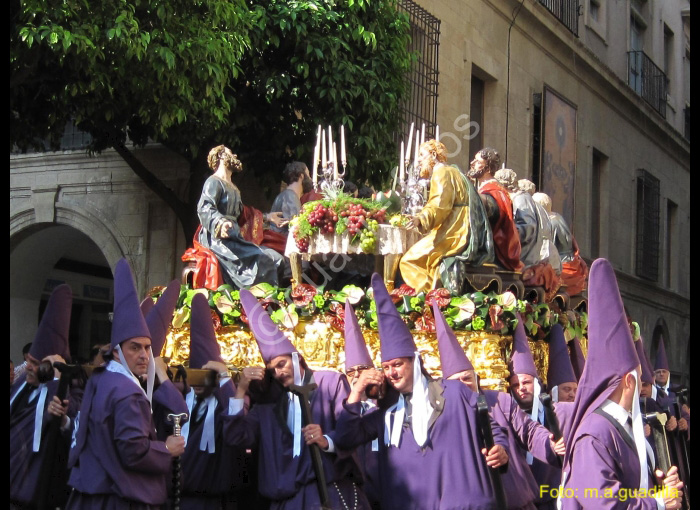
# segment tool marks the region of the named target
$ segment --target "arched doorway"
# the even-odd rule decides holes
[[[70,334],[70,348],[74,359],[86,358],[92,345],[109,342],[111,328],[108,316],[112,309],[113,279],[109,263],[101,247],[86,234],[71,226],[52,223],[35,223],[10,236],[10,356],[16,362],[21,362],[21,349],[24,344],[32,341],[50,293],[59,284],[68,283],[74,292]]]

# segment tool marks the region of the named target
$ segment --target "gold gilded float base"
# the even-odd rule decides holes
[[[503,391],[507,390],[508,367],[507,360],[512,348],[512,337],[482,332],[455,331],[455,335],[470,359],[481,379],[482,387]],[[291,331],[284,332],[303,356],[312,369],[344,371],[344,335],[320,319],[302,321]],[[261,366],[263,362],[253,335],[248,329],[238,326],[226,326],[217,331],[217,338],[224,362],[235,369],[253,365]],[[171,365],[188,364],[189,354],[189,325],[179,329],[170,329],[162,355],[171,359]],[[432,332],[413,332],[413,336],[428,372],[435,377],[441,376],[441,367],[438,351],[436,334]],[[535,342],[529,342],[539,374],[545,381],[548,362],[548,344],[542,340]],[[363,334],[376,367],[382,366],[378,332],[374,330],[364,330]]]

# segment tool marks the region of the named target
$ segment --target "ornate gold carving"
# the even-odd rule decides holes
[[[507,389],[508,370],[507,357],[512,349],[512,337],[490,333],[457,331],[456,336],[480,376],[482,387],[503,391]],[[285,333],[299,350],[312,369],[344,370],[344,335],[320,319],[307,321],[301,320],[294,330]],[[223,358],[228,365],[237,369],[252,365],[262,366],[263,362],[253,335],[248,330],[238,326],[229,326],[220,328],[217,335]],[[438,351],[436,334],[432,332],[412,332],[416,345],[423,358],[426,370],[433,376],[441,377],[441,367]],[[171,329],[165,345],[164,356],[169,357],[173,365],[187,364],[189,355],[189,325],[176,330]],[[546,376],[549,350],[546,342],[540,340],[536,342],[529,342],[538,371],[544,382]],[[379,335],[376,330],[363,330],[364,337],[375,366],[381,366]],[[582,349],[587,350],[587,342],[581,338]]]

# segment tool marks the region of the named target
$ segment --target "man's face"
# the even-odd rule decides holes
[[[294,374],[292,358],[290,354],[275,357],[268,363],[267,368],[273,373],[273,377],[285,388],[289,387],[294,381]]]
[[[459,380],[473,391],[476,392],[478,391],[476,374],[474,370],[464,370],[466,371],[459,372],[449,377],[448,376],[448,380]]]
[[[39,385],[38,370],[40,361],[35,358],[31,355],[27,353],[25,356],[26,364],[26,380],[27,384],[37,387]]]
[[[418,160],[419,174],[421,178],[429,178],[432,174],[432,170],[435,164],[434,159],[431,153],[427,149],[423,148],[419,152]]]
[[[383,378],[381,385],[368,385],[365,390],[365,398],[374,399],[382,398],[385,393],[386,380]],[[347,375],[351,388],[354,388],[356,383],[359,381],[361,373],[367,370],[374,370],[374,367],[362,366],[355,366],[348,371]]]
[[[382,367],[385,377],[392,386],[398,391],[403,394],[412,392],[413,388],[413,358],[404,357],[402,358],[398,358],[382,363]]]
[[[640,395],[641,397],[650,398],[652,397],[652,384],[643,382],[642,381]]]
[[[532,407],[534,395],[534,379],[531,375],[525,374],[517,374],[510,377],[510,386],[513,394],[522,409],[528,409]]]
[[[151,340],[146,337],[136,337],[121,343],[121,349],[124,359],[132,373],[139,378],[147,374],[149,361],[151,356]]]
[[[661,386],[664,386],[668,381],[670,374],[671,373],[667,370],[663,369],[659,369],[654,371],[656,383]]]
[[[488,161],[482,158],[480,153],[477,153],[474,159],[470,164],[470,171],[468,172],[468,176],[477,179],[481,178],[484,174],[488,173]]]
[[[558,385],[558,402],[574,402],[578,384],[574,382],[570,382],[568,383],[562,383]]]
[[[238,173],[242,171],[242,167],[238,169],[235,164],[235,157],[232,151],[227,148],[222,156],[223,161],[227,170],[233,174]]]
[[[207,386],[193,386],[193,388],[195,395],[199,397],[206,398],[213,394],[214,388]]]
[[[301,178],[302,186],[302,193],[304,194],[309,192],[313,190],[313,182],[311,176],[310,176],[308,168],[307,168],[305,172],[300,178]]]

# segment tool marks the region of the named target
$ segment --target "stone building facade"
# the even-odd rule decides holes
[[[508,167],[542,187],[547,187],[546,133],[548,128],[544,102],[551,96],[575,112],[575,137],[566,141],[574,154],[566,168],[570,177],[565,193],[572,207],[569,216],[583,256],[589,261],[598,257],[608,258],[616,269],[628,313],[640,324],[647,351],[654,355],[659,338],[664,337],[674,379],[687,383],[690,330],[690,150],[689,135],[690,89],[690,3],[682,0],[563,0],[485,0],[465,2],[446,0],[419,0],[420,6],[439,20],[439,95],[436,114],[441,137],[456,164],[465,169],[478,147],[496,147]]]

